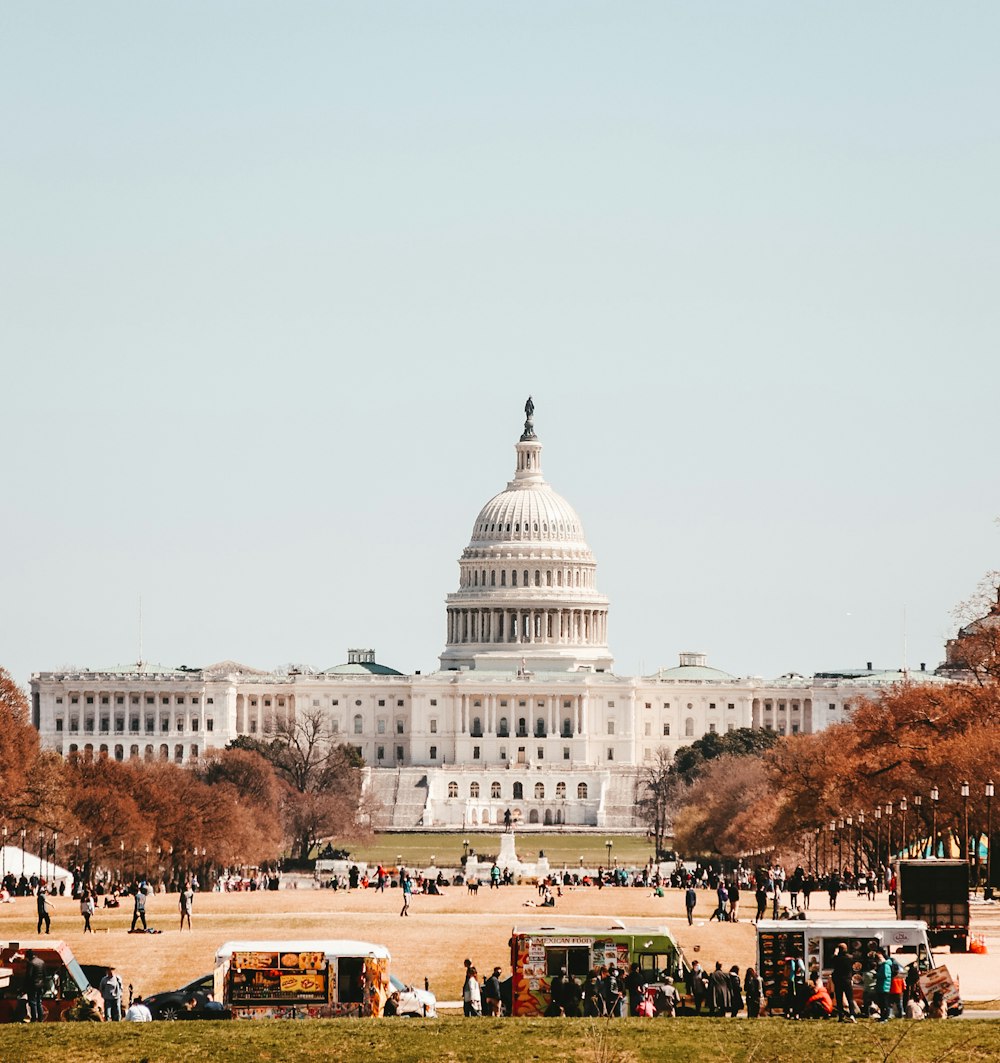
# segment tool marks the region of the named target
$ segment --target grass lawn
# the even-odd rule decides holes
[[[683,1018],[672,1020],[540,1020],[451,1018],[425,1022],[414,1020],[323,1020],[299,1022],[215,1022],[94,1025],[0,1026],[0,1058],[9,1063],[71,1060],[75,1063],[154,1063],[195,1057],[202,1063],[242,1060],[318,1061],[337,1060],[447,1061],[471,1059],[553,1061],[572,1059],[581,1063],[638,1063],[642,1061],[726,1060],[735,1063],[791,1063],[867,1061],[910,1063],[947,1060],[951,1063],[994,1060],[1000,1055],[1000,1023],[983,1021],[894,1022],[883,1028],[870,1023],[839,1027],[835,1022],[789,1023],[776,1019],[753,1021]]]
[[[494,856],[500,851],[500,832],[440,833],[387,833],[375,835],[370,843],[347,845],[352,859],[395,866],[399,855],[405,866],[422,868],[430,865],[433,855],[438,866],[458,866],[464,853],[463,840],[469,840],[471,850]],[[552,868],[579,867],[581,855],[585,867],[593,868],[599,865],[607,865],[608,852],[605,842],[612,841],[612,863],[616,859],[624,866],[645,865],[653,854],[651,843],[641,836],[605,834],[523,833],[516,834],[516,849],[520,859],[534,863],[540,850],[545,852]]]

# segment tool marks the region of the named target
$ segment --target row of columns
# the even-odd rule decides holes
[[[607,611],[602,609],[493,609],[455,608],[448,610],[448,644],[472,643],[481,644],[516,642],[531,644],[607,645]]]
[[[535,722],[540,714],[546,722],[546,736],[562,735],[562,719],[570,718],[573,737],[582,734],[584,730],[586,695],[574,695],[569,698],[557,695],[537,696],[523,699],[528,703],[522,708],[518,703],[518,698],[508,696],[461,694],[458,703],[458,729],[460,734],[466,735],[471,734],[475,717],[480,717],[483,735],[497,736],[499,721],[504,716],[508,724],[508,737],[518,737],[518,720],[523,718],[525,722],[525,737],[535,737]],[[571,701],[570,708],[563,707],[563,701]],[[507,700],[507,706],[500,706],[500,700]],[[539,700],[544,702],[542,708],[538,704]],[[477,708],[475,701],[482,703]]]
[[[809,732],[812,728],[812,699],[796,699],[754,698],[752,705],[752,727],[759,730],[768,727],[779,732],[783,726],[786,733],[792,733],[792,723],[798,723],[800,732]]]
[[[278,719],[293,720],[295,712],[295,695],[285,695],[285,705],[277,705],[277,698],[271,697],[272,704],[268,707],[263,704],[264,698],[258,694],[252,700],[247,694],[236,694],[236,726],[238,733],[251,733],[250,722],[256,722],[256,733],[263,734],[267,730],[271,730]]]

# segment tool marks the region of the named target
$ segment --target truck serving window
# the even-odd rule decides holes
[[[545,949],[546,963],[546,975],[550,978],[560,973],[561,967],[566,967],[569,974],[576,977],[585,977],[590,969],[590,948],[575,946],[573,947],[554,947]]]

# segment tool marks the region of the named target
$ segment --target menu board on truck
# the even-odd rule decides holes
[[[758,973],[762,981],[765,998],[777,1006],[788,994],[788,965],[787,961],[789,957],[803,958],[803,931],[791,931],[763,932],[758,934],[760,968]]]
[[[229,998],[234,1005],[246,1002],[268,1001],[274,1003],[325,1003],[329,1000],[328,983],[329,974],[322,952],[282,953],[243,952],[234,954],[229,973],[230,983]]]

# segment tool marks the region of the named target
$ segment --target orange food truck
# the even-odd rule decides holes
[[[38,941],[11,942],[0,946],[0,967],[10,969],[11,973],[7,985],[0,989],[0,1022],[23,1022],[27,1004],[25,997],[27,991],[27,951],[31,951],[45,963],[46,981],[42,999],[44,1021],[56,1021],[83,996],[96,1005],[99,1012],[103,1013],[103,1003],[99,992],[90,985],[86,975],[67,944],[59,940],[46,939]]]
[[[291,940],[287,941],[230,941],[219,948],[216,955],[214,996],[231,1012],[234,1019],[276,1018],[319,1018],[381,1015],[391,986],[389,975],[390,954],[384,946],[367,942],[343,940]]]

